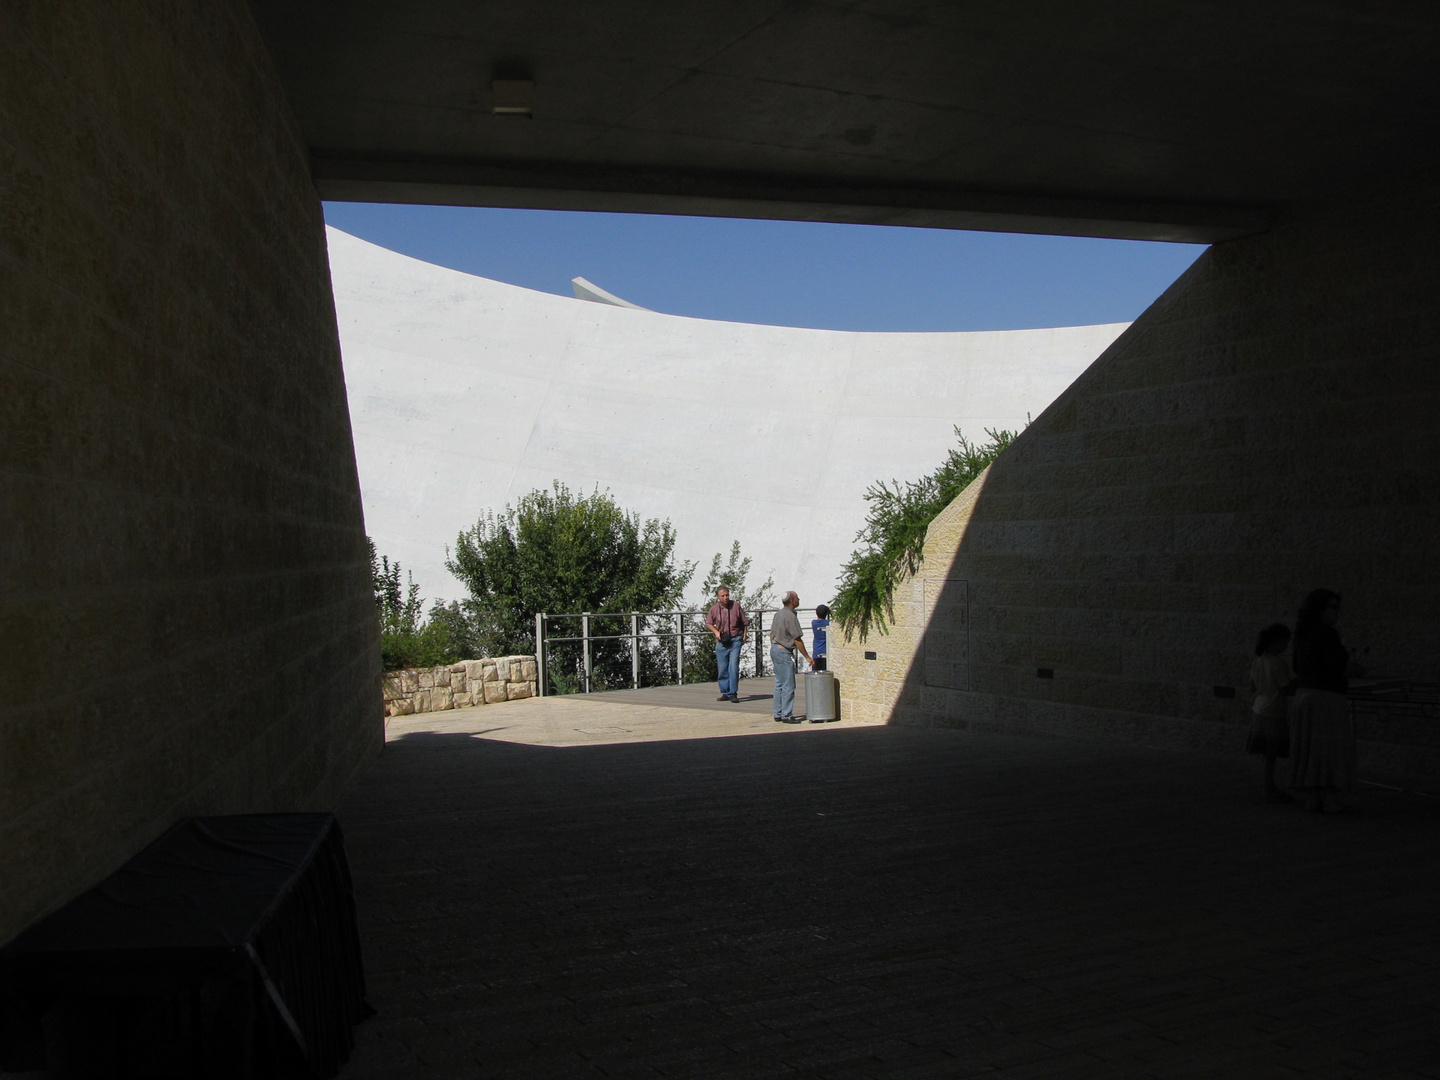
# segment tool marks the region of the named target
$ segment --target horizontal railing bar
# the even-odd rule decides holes
[[[592,667],[591,643],[599,641],[631,642],[632,682],[639,686],[639,640],[644,637],[655,647],[666,641],[674,642],[674,675],[677,686],[684,682],[685,659],[691,639],[715,633],[711,626],[696,622],[709,614],[708,608],[656,611],[535,613],[535,626],[538,693],[548,697],[548,655],[552,646],[563,644],[583,645],[582,679],[585,693],[591,689]],[[782,608],[762,607],[747,611],[751,625],[738,638],[743,653],[753,647],[754,673],[763,676],[765,653],[762,637],[765,623],[772,623]],[[561,619],[580,620],[580,636],[550,637],[549,628]],[[597,622],[604,619],[625,620],[629,624],[616,634],[596,634],[592,632]],[[816,608],[796,608],[796,616],[817,614]],[[802,624],[801,633],[808,632]],[[756,636],[751,640],[752,628]]]
[[[545,619],[572,618],[581,618],[587,615],[592,619],[629,617],[637,615],[643,617],[656,617],[681,615],[702,616],[708,613],[709,608],[702,610],[691,609],[670,611],[601,612],[577,613],[544,613]],[[774,608],[754,609],[746,614],[752,615],[771,614],[781,610]],[[797,613],[804,612],[814,612],[816,608],[796,608]]]
[[[643,617],[654,617],[682,615],[702,616],[707,611],[693,610],[686,611],[658,611],[567,613],[544,613],[547,619],[564,618],[580,618],[587,614],[593,619],[602,618],[627,618],[637,615]]]
[[[687,637],[704,635],[710,632],[706,628],[687,629],[683,635],[678,635],[674,632],[641,632],[638,636],[642,638],[673,638],[677,636],[683,636]],[[629,634],[617,635],[592,635],[588,639],[592,641],[609,640],[619,640],[628,641],[633,639],[636,635]],[[572,642],[580,642],[586,639],[582,637],[554,637],[546,635],[547,643]]]

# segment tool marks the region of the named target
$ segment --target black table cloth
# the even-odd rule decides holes
[[[244,1079],[335,1076],[353,1045],[352,1026],[368,1013],[351,884],[339,826],[329,814],[268,814],[184,819],[99,885],[26,931],[0,951],[0,1067],[13,1071],[46,1069],[54,1076],[77,1078],[206,1077]]]

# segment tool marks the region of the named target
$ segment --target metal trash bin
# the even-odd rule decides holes
[[[828,671],[810,672],[805,675],[806,715],[811,722],[825,722],[837,720],[835,693],[836,685],[833,673]]]

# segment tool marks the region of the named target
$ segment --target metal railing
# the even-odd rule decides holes
[[[594,642],[618,642],[629,654],[631,663],[630,688],[640,689],[644,642],[673,642],[674,656],[673,685],[684,685],[686,644],[697,638],[714,639],[703,622],[707,609],[702,610],[602,613],[536,613],[535,618],[535,656],[537,663],[537,691],[540,696],[550,696],[547,668],[552,645],[580,643],[580,692],[591,693],[594,683]],[[764,675],[769,619],[780,609],[768,608],[746,613],[750,621],[742,647],[741,662],[743,672],[747,652],[753,661],[754,678]],[[578,634],[557,636],[551,633],[551,621],[574,620]],[[813,636],[808,619],[801,618],[802,629],[808,648]],[[595,633],[599,622],[601,629],[626,628],[623,633]],[[813,608],[799,608],[796,615],[815,612]],[[657,619],[660,628],[650,628]]]

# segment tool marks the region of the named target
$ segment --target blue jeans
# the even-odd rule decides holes
[[[727,647],[717,641],[715,645],[719,691],[723,695],[738,695],[739,668],[740,656],[743,639],[737,636],[732,638],[731,644]]]
[[[773,712],[775,718],[790,717],[793,712],[796,676],[796,664],[794,652],[772,643],[770,651],[770,655],[775,674],[775,686]]]

